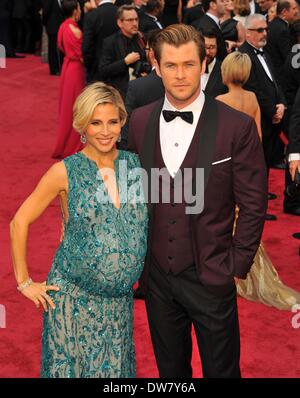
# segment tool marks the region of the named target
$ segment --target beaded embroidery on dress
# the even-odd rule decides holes
[[[115,173],[121,199],[121,206],[118,210],[110,199],[96,163],[80,152],[65,159],[64,163],[67,170],[68,180],[68,220],[65,224],[64,238],[56,252],[51,270],[49,274],[47,284],[57,284],[61,289],[57,292],[51,292],[56,308],[44,314],[44,322],[42,344],[42,377],[114,378],[135,377],[135,354],[133,342],[133,285],[141,274],[146,253],[148,220],[147,209],[142,197],[142,190],[135,190],[141,199],[123,195],[136,185],[141,184],[140,164],[137,155],[119,150],[115,165]],[[121,178],[119,169],[123,174],[125,164],[127,169],[127,178]]]

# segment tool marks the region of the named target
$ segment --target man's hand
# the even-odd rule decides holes
[[[300,174],[300,160],[291,160],[289,163],[289,169],[292,180],[293,182],[295,179],[295,175],[297,168]]]
[[[137,52],[132,52],[128,54],[124,59],[125,63],[128,65],[130,65],[134,63],[140,59],[140,54]]]
[[[274,116],[273,115],[273,119],[275,117],[276,119],[280,119],[280,121],[283,117],[285,110],[285,106],[282,104],[276,104],[276,112]]]

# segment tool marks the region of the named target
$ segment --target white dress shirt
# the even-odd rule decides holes
[[[179,111],[192,111],[193,113],[193,124],[189,124],[179,117],[177,117],[173,120],[169,122],[165,122],[162,112],[160,116],[160,141],[162,156],[165,164],[171,176],[174,178],[182,163],[186,155],[194,135],[199,118],[202,111],[205,99],[204,93],[201,91],[199,95],[194,102]],[[164,105],[162,109],[165,110],[178,111],[173,105],[172,106],[165,95]]]
[[[145,14],[151,18],[156,24],[159,29],[163,29],[163,27],[157,18],[157,17],[154,16],[145,12]]]
[[[289,162],[294,160],[298,160],[296,161],[300,160],[300,153],[293,153],[289,154],[288,162],[289,160]]]
[[[101,0],[99,4],[98,3],[98,7],[106,3],[113,3],[113,0]]]
[[[250,10],[250,15],[255,14],[255,2],[254,0],[250,0],[249,2]]]
[[[216,62],[216,58],[215,57],[207,67],[208,69],[208,73],[205,73],[201,75],[201,88],[204,92],[206,87],[206,86],[208,82],[210,75],[214,67]]]
[[[264,57],[262,56],[264,55],[258,54],[257,55],[258,59],[263,67],[266,73],[270,79],[272,82],[273,80],[273,79],[270,71]],[[264,49],[259,49],[255,47],[255,46],[248,42],[248,44],[252,47],[257,50],[262,50]]]

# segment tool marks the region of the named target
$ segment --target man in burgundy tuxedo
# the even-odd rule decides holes
[[[200,87],[200,78],[205,69],[205,46],[199,34],[193,27],[181,24],[170,26],[158,33],[154,47],[157,74],[162,77],[166,94],[163,99],[135,110],[131,116],[129,132],[129,148],[139,154],[142,166],[150,176],[152,168],[168,170],[170,186],[170,200],[167,204],[161,198],[167,179],[164,172],[156,188],[148,181],[148,198],[155,191],[159,198],[158,204],[149,202],[150,226],[147,258],[140,284],[144,290],[150,330],[160,377],[192,377],[191,359],[192,349],[191,326],[194,325],[200,352],[204,377],[240,377],[239,357],[240,347],[235,278],[246,278],[260,242],[267,204],[267,177],[263,152],[253,119],[203,94]],[[190,201],[184,196],[180,202],[174,193],[175,187],[186,184],[185,172],[188,168],[193,171],[191,182],[193,193],[201,190],[200,183],[196,184],[197,170],[204,169],[204,207],[196,214],[191,214]],[[239,213],[233,237],[236,204],[239,206]]]

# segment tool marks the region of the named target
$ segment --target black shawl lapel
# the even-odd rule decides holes
[[[207,186],[213,160],[218,121],[217,106],[216,100],[206,95],[204,104],[197,127],[196,128],[196,133],[200,132],[199,137],[199,144],[197,157],[197,161],[196,168],[204,168],[204,193]],[[196,181],[194,177],[193,182],[193,193],[196,194]]]
[[[146,126],[145,133],[142,150],[140,156],[142,166],[147,173],[148,179],[148,208],[150,215],[152,210],[151,197],[151,170],[154,166],[155,149],[156,141],[157,137],[159,137],[159,122],[160,116],[164,101],[164,97],[156,103],[150,115]]]

